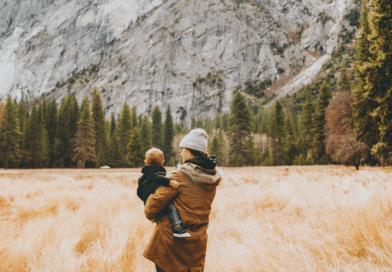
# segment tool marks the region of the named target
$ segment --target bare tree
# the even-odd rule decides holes
[[[326,129],[326,152],[334,161],[339,162],[345,165],[354,165],[358,171],[360,163],[368,157],[369,153],[369,147],[364,143],[356,140],[354,133],[350,125],[351,118],[353,111],[352,103],[355,101],[350,92],[344,91],[336,94],[330,103],[326,110],[326,115],[325,117],[327,122]]]

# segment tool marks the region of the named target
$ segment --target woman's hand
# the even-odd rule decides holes
[[[173,188],[174,189],[178,189],[178,188],[180,185],[180,183],[174,180],[170,180],[169,186]]]

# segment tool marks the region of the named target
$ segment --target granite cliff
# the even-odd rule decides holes
[[[31,99],[44,95],[56,98],[58,102],[68,93],[75,93],[79,100],[92,92],[94,88],[100,88],[106,115],[112,112],[119,113],[124,102],[136,107],[139,114],[149,113],[156,104],[165,109],[170,103],[175,121],[184,120],[188,122],[192,116],[205,116],[214,117],[217,111],[229,111],[231,98],[236,88],[248,81],[278,80],[285,76],[290,79],[285,86],[275,91],[277,97],[295,92],[304,84],[313,80],[323,63],[329,60],[329,56],[340,44],[339,36],[343,27],[352,30],[344,16],[360,4],[350,0],[130,0],[4,0],[0,5],[0,95],[2,99],[8,94],[19,99]]]

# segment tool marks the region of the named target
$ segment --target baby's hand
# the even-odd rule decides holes
[[[174,180],[170,180],[170,184],[169,182],[170,187],[174,188],[172,189],[177,189],[180,185],[180,183]]]

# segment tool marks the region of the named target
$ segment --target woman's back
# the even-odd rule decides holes
[[[207,231],[211,206],[216,193],[216,187],[219,183],[221,179],[220,173],[216,170],[208,170],[191,163],[185,163],[170,176],[181,184],[177,191],[166,187],[160,187],[155,194],[150,197],[146,204],[145,211],[147,218],[152,219],[155,217],[157,211],[168,201],[174,197],[173,202],[177,208],[183,221],[184,226],[191,235],[191,238],[181,239],[177,239],[173,238],[171,224],[167,215],[157,219],[157,226],[154,230],[152,237],[143,255],[154,262],[165,271],[193,271],[202,271],[204,266],[207,242]],[[162,256],[162,252],[167,252],[167,255]]]

